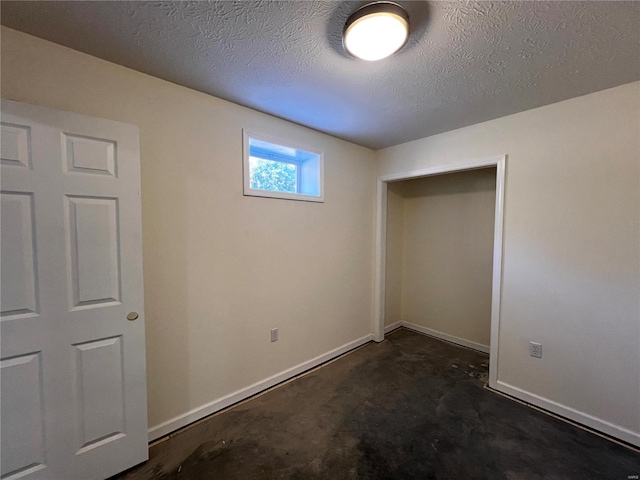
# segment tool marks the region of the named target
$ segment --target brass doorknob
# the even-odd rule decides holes
[[[136,320],[139,316],[140,315],[136,312],[129,312],[127,316],[127,320],[132,321]]]

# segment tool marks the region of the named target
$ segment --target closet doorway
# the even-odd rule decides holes
[[[497,379],[498,341],[501,290],[504,193],[506,157],[501,156],[450,166],[445,166],[385,176],[378,178],[376,249],[376,319],[374,333],[376,341],[382,341],[386,331],[402,326],[490,354],[490,386],[494,388]]]

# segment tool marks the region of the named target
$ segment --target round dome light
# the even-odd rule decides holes
[[[395,3],[387,2],[378,2],[364,6],[352,14],[346,22],[343,37],[344,47],[349,54],[358,58],[369,61],[380,60],[396,52],[403,47],[407,40],[409,32],[408,15],[404,9]]]

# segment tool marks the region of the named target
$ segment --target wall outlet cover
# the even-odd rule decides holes
[[[530,356],[538,358],[542,358],[542,345],[539,343],[534,342],[530,342]]]

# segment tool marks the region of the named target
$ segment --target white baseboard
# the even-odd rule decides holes
[[[385,334],[390,332],[402,326],[402,322],[401,321],[397,321],[397,322],[391,324],[384,327],[384,332]]]
[[[522,389],[508,384],[501,381],[497,381],[496,390],[516,398],[532,405],[543,409],[603,433],[619,439],[630,444],[640,447],[640,433],[634,432],[630,430],[558,403],[541,396],[534,394]]]
[[[490,346],[478,343],[447,334],[442,332],[418,325],[403,321],[402,320],[401,326],[411,330],[453,343],[469,348],[488,354],[490,353]]]
[[[303,372],[339,356],[372,340],[374,335],[370,334],[339,347],[230,394],[203,405],[150,428],[148,432],[149,441],[153,441],[181,428],[293,377]],[[640,434],[579,411],[498,380],[495,390],[578,423],[633,445],[640,447]],[[411,323],[405,322],[397,322],[385,327],[385,334],[401,326],[411,330],[484,352],[489,354],[489,346],[476,343]]]
[[[148,438],[150,442],[225,408],[293,377],[371,341],[373,336],[369,334],[309,360],[253,384],[184,413],[148,429]]]

